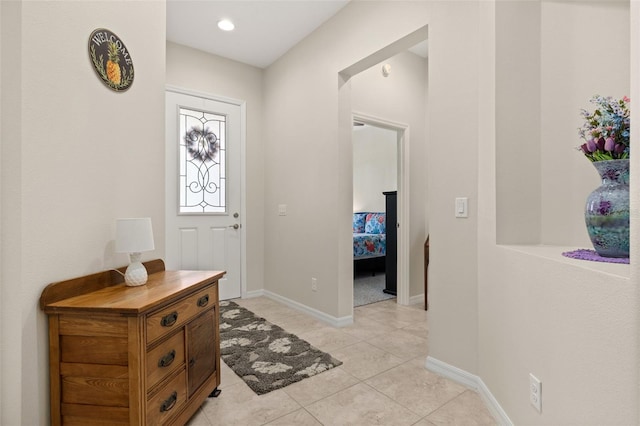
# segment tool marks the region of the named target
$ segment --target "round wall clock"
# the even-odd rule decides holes
[[[101,28],[93,31],[89,38],[89,54],[94,68],[98,76],[106,86],[115,91],[125,91],[132,85],[134,78],[134,69],[131,57],[125,45],[119,37],[109,30]]]

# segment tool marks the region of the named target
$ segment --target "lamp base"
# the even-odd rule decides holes
[[[125,272],[125,286],[139,286],[143,285],[147,282],[148,278],[148,274],[146,269],[140,260],[141,258],[141,253],[130,253],[130,263]]]

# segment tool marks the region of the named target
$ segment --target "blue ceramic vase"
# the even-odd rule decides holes
[[[629,217],[629,159],[621,160],[597,161],[592,163],[600,175],[602,184],[588,196],[585,209],[585,219],[587,230],[594,248],[599,255],[603,257],[622,258],[629,257],[630,222]]]

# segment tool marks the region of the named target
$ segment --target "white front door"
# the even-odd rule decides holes
[[[219,282],[219,295],[221,300],[241,297],[241,243],[242,239],[241,194],[241,109],[240,105],[168,90],[166,94],[166,158],[165,162],[166,218],[166,269],[171,270],[226,270],[226,275]]]

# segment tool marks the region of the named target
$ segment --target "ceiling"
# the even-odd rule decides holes
[[[167,40],[261,68],[267,67],[348,4],[348,0],[167,0]],[[222,19],[231,19],[235,25],[235,30],[230,32],[221,31],[217,26],[217,22]],[[427,43],[426,41],[409,50],[423,57],[427,57]]]
[[[259,1],[243,0],[228,1],[208,0],[167,0],[167,40],[261,68],[267,67],[336,13],[347,4],[349,0],[263,0]],[[235,25],[235,31],[225,32],[218,29],[217,22],[222,19],[231,19]]]

